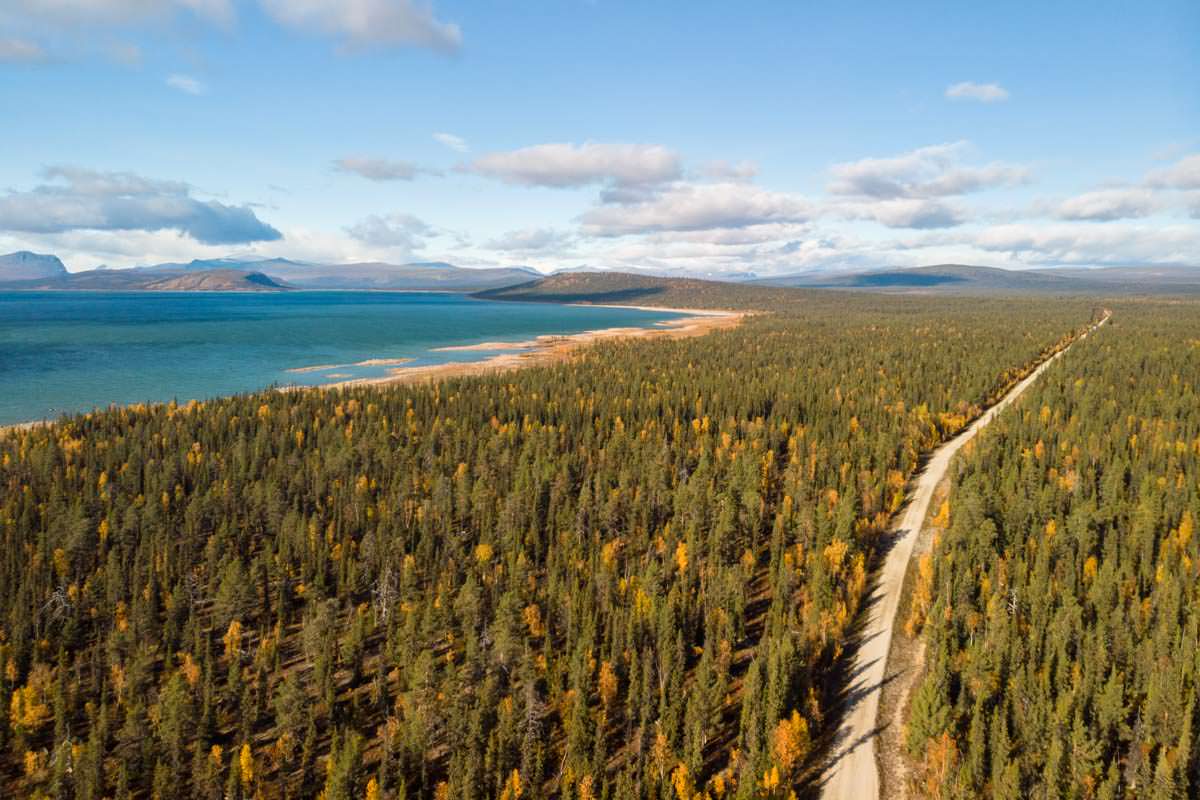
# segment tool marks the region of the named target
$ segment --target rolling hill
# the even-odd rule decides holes
[[[1086,294],[1092,293],[1159,294],[1169,292],[1200,292],[1200,267],[1152,267],[1068,268],[1013,270],[972,265],[944,264],[939,265],[837,274],[813,271],[760,279],[752,282],[768,286],[863,290],[885,292],[968,293],[1031,293]]]

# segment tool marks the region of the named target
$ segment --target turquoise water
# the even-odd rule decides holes
[[[385,375],[393,366],[355,364],[370,359],[412,359],[411,365],[478,360],[497,351],[435,352],[434,348],[497,341],[521,341],[545,334],[568,334],[613,327],[646,326],[679,316],[668,312],[474,300],[464,295],[431,293],[307,292],[272,294],[214,293],[0,293],[0,425],[45,418],[116,404],[207,398],[287,384],[315,385],[341,380]],[[324,365],[324,369],[308,372],[290,371]]]

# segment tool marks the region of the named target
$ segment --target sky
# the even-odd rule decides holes
[[[323,261],[446,261],[468,267],[527,265],[545,271],[582,266],[711,274],[775,274],[953,263],[1011,267],[1200,264],[1200,4],[1192,0],[1017,3],[681,2],[394,0],[0,0],[0,249],[56,253],[74,270],[236,255]]]

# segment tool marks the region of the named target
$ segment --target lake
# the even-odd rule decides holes
[[[480,360],[501,351],[436,352],[436,348],[496,341],[521,341],[548,334],[569,334],[614,327],[643,327],[681,316],[677,313],[631,309],[485,301],[458,294],[392,292],[185,293],[0,293],[0,426],[117,404],[200,399],[255,390],[275,385],[311,385],[386,375],[395,365],[359,364],[363,361],[409,359],[411,365]]]

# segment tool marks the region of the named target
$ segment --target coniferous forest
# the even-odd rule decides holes
[[[958,430],[1038,362],[1088,327],[1092,302],[1034,298],[1015,303],[776,292],[737,328],[693,339],[616,341],[586,349],[568,363],[427,385],[264,393],[196,403],[110,409],[0,436],[0,777],[4,795],[55,798],[649,798],[787,797],[809,791],[818,744],[829,731],[846,646],[866,591],[872,553],[924,452]],[[1197,786],[1190,729],[1195,712],[1197,507],[1196,328],[1173,308],[1133,312],[1068,356],[1028,403],[966,461],[952,529],[939,550],[928,636],[937,655],[912,738],[916,753],[949,736],[945,792],[1049,796],[1179,796]]]
[[[1197,739],[1200,644],[1200,449],[1200,307],[1193,302],[1121,305],[1111,324],[1070,351],[1011,409],[985,430],[958,464],[946,528],[914,590],[916,622],[924,624],[926,672],[912,698],[905,743],[917,765],[913,796],[941,798],[1142,798],[1174,800],[1200,795],[1200,743]]]

